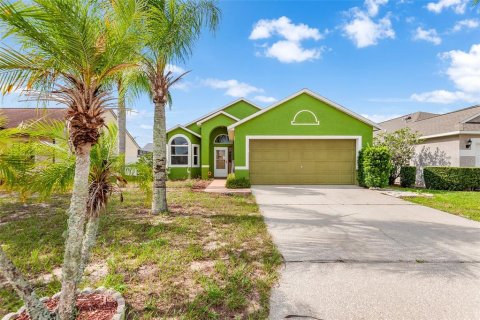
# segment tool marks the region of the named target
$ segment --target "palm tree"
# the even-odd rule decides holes
[[[112,123],[102,130],[100,138],[92,148],[90,155],[90,166],[87,208],[88,219],[85,229],[78,282],[80,282],[85,267],[88,263],[89,257],[96,240],[100,218],[99,217],[106,207],[109,197],[113,191],[120,190],[119,185],[128,183],[123,175],[124,163],[124,155],[117,153],[118,126]],[[53,192],[61,192],[71,189],[74,181],[75,157],[70,150],[68,142],[68,135],[65,130],[65,124],[59,121],[41,121],[28,126],[23,132],[34,140],[36,153],[42,160],[35,163],[30,182],[22,187],[30,193],[37,193],[43,198],[48,198]],[[45,142],[46,137],[50,141],[54,139],[56,143]]]
[[[216,29],[220,16],[220,12],[214,0],[202,0],[198,1],[188,0],[147,0],[148,4],[146,24],[148,38],[141,62],[143,74],[147,81],[154,106],[153,149],[153,188],[152,213],[157,214],[167,211],[166,186],[166,144],[166,128],[165,109],[170,97],[169,91],[172,85],[179,81],[185,74],[174,76],[171,70],[167,68],[168,64],[178,61],[185,61],[191,53],[194,44],[199,38],[203,27],[208,27],[212,31]]]
[[[131,61],[132,52],[137,48],[139,39],[137,34],[131,34],[128,26],[119,26],[115,21],[115,11],[95,0],[32,0],[27,2],[0,0],[0,21],[6,33],[18,43],[18,49],[5,46],[0,47],[0,88],[4,93],[23,88],[37,94],[38,99],[60,103],[67,107],[66,119],[68,126],[69,142],[75,154],[75,173],[70,205],[62,274],[62,287],[58,311],[58,317],[62,320],[71,320],[75,312],[76,291],[81,269],[82,249],[85,238],[89,189],[90,153],[93,145],[97,144],[100,134],[100,129],[104,124],[103,113],[111,98],[105,86],[118,73],[135,66]],[[31,288],[2,251],[0,251],[0,270],[24,300],[32,319],[45,319],[50,317],[49,313],[38,300]],[[136,17],[139,9],[135,0],[124,0],[132,3],[129,14]]]

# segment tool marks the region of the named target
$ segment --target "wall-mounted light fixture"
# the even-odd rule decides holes
[[[469,149],[470,149],[470,148],[472,144],[472,139],[468,139],[466,143],[466,148]]]

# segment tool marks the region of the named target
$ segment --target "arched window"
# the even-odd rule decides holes
[[[186,136],[181,135],[177,135],[171,138],[169,145],[170,145],[170,166],[188,166],[189,162],[189,152],[190,148],[189,145],[189,141]]]
[[[220,134],[214,139],[214,143],[217,144],[227,144],[231,143],[227,134]]]

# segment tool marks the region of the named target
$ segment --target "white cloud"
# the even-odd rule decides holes
[[[209,87],[215,89],[226,89],[225,94],[230,96],[240,98],[238,97],[243,97],[247,96],[252,93],[260,93],[264,92],[264,90],[253,86],[249,84],[245,83],[239,81],[234,79],[229,80],[209,79],[204,80],[204,84]]]
[[[443,103],[447,104],[459,101],[463,101],[471,103],[478,103],[480,100],[480,43],[472,46],[468,52],[457,50],[446,52],[440,55],[443,58],[449,60],[450,64],[446,72],[449,78],[453,83],[456,89],[455,91],[439,90],[430,91],[430,92],[412,94],[411,99],[416,101],[438,103]]]
[[[355,18],[348,23],[344,25],[344,31],[348,38],[352,40],[358,48],[362,48],[378,44],[379,40],[388,38],[395,39],[395,32],[392,28],[390,18],[384,17],[376,22],[372,20],[373,19],[363,12],[360,11],[355,14]]]
[[[432,12],[439,14],[440,13],[445,9],[452,8],[456,14],[461,14],[465,13],[466,7],[469,0],[440,0],[436,2],[431,2],[427,4],[427,9]]]
[[[464,29],[474,29],[479,27],[480,25],[480,21],[477,19],[466,19],[457,22],[452,29],[453,32],[458,32]]]
[[[426,92],[418,94],[413,94],[411,97],[412,100],[420,102],[424,102],[444,104],[449,104],[454,103],[460,101],[472,102],[479,101],[475,97],[469,94],[459,91],[435,90],[434,91]]]
[[[293,24],[288,17],[283,16],[279,18],[270,20],[264,19],[258,21],[255,25],[250,35],[249,39],[254,40],[267,39],[275,35],[277,35],[289,41],[296,42],[308,39],[319,40],[323,37],[318,29],[309,27],[309,26],[301,23],[299,24]]]
[[[167,64],[165,68],[165,69],[168,73],[169,71],[173,73],[173,74],[177,74],[179,75],[186,72],[183,68],[176,65],[171,64]]]
[[[413,38],[415,40],[421,40],[433,43],[433,44],[437,45],[441,44],[442,40],[435,29],[428,29],[428,30],[421,28],[423,27],[418,27],[415,31]]]
[[[444,58],[450,60],[450,65],[447,70],[447,74],[454,83],[457,88],[463,91],[473,93],[480,92],[480,44],[476,44],[471,47],[469,52],[465,52],[460,50],[455,50],[447,52],[441,55]]]
[[[152,130],[153,128],[153,126],[152,125],[148,125],[142,124],[141,123],[140,128],[148,130]]]
[[[304,49],[300,44],[296,42],[286,41],[279,41],[274,43],[271,47],[267,48],[265,52],[266,56],[278,59],[281,62],[288,63],[297,62],[301,62],[309,60],[318,59],[321,55],[321,49]]]
[[[365,5],[367,9],[368,14],[372,17],[376,16],[377,15],[379,11],[379,7],[388,3],[388,0],[365,0]]]
[[[273,97],[260,95],[258,95],[254,97],[253,100],[265,103],[272,103],[277,101],[277,99]]]
[[[259,20],[254,26],[249,38],[251,40],[262,40],[269,39],[273,37],[277,37],[281,39],[271,44],[266,43],[261,46],[264,51],[260,54],[271,58],[275,58],[284,63],[301,62],[320,58],[322,50],[314,48],[310,49],[303,48],[302,41],[309,40],[318,41],[324,37],[317,28],[312,28],[307,25],[302,23],[298,24],[294,24],[288,17],[283,16],[279,18],[270,20],[266,19]]]
[[[370,114],[372,115],[366,114],[362,114],[362,116],[376,123],[378,123],[398,117],[402,115],[397,114]]]
[[[357,48],[362,48],[378,44],[379,40],[388,38],[395,39],[395,32],[392,27],[392,23],[388,14],[384,17],[376,20],[373,19],[378,15],[380,6],[387,4],[389,0],[365,0],[364,4],[365,8],[364,11],[357,7],[352,8],[349,13],[351,20],[346,23],[342,26],[345,35],[352,41],[353,41]]]

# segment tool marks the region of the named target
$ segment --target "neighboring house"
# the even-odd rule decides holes
[[[375,123],[331,101],[305,89],[267,108],[263,109],[244,99],[238,100],[184,125],[178,125],[168,130],[167,137],[168,144],[167,149],[169,179],[178,179],[193,177],[212,177],[221,178],[226,177],[228,173],[235,172],[236,176],[249,178],[253,184],[356,184],[357,155],[359,150],[372,142]]]
[[[40,107],[38,108],[0,108],[0,113],[5,116],[6,116],[7,120],[6,128],[13,128],[18,126],[23,123],[28,123],[35,120],[44,119],[64,121],[66,109],[62,108],[44,108]],[[127,163],[132,163],[137,161],[140,148],[135,140],[127,130],[126,149],[126,153],[125,158]],[[117,118],[113,110],[107,109],[104,115],[106,124],[117,123]]]
[[[420,133],[422,142],[416,146],[416,155],[412,162],[418,168],[417,183],[423,185],[422,169],[426,166],[480,167],[480,105],[467,108],[443,114],[437,114],[422,112],[417,112],[383,122],[379,124],[383,131],[393,132],[399,129],[407,127]]]
[[[153,153],[153,143],[148,143],[139,151],[139,155],[141,156],[147,154]]]

